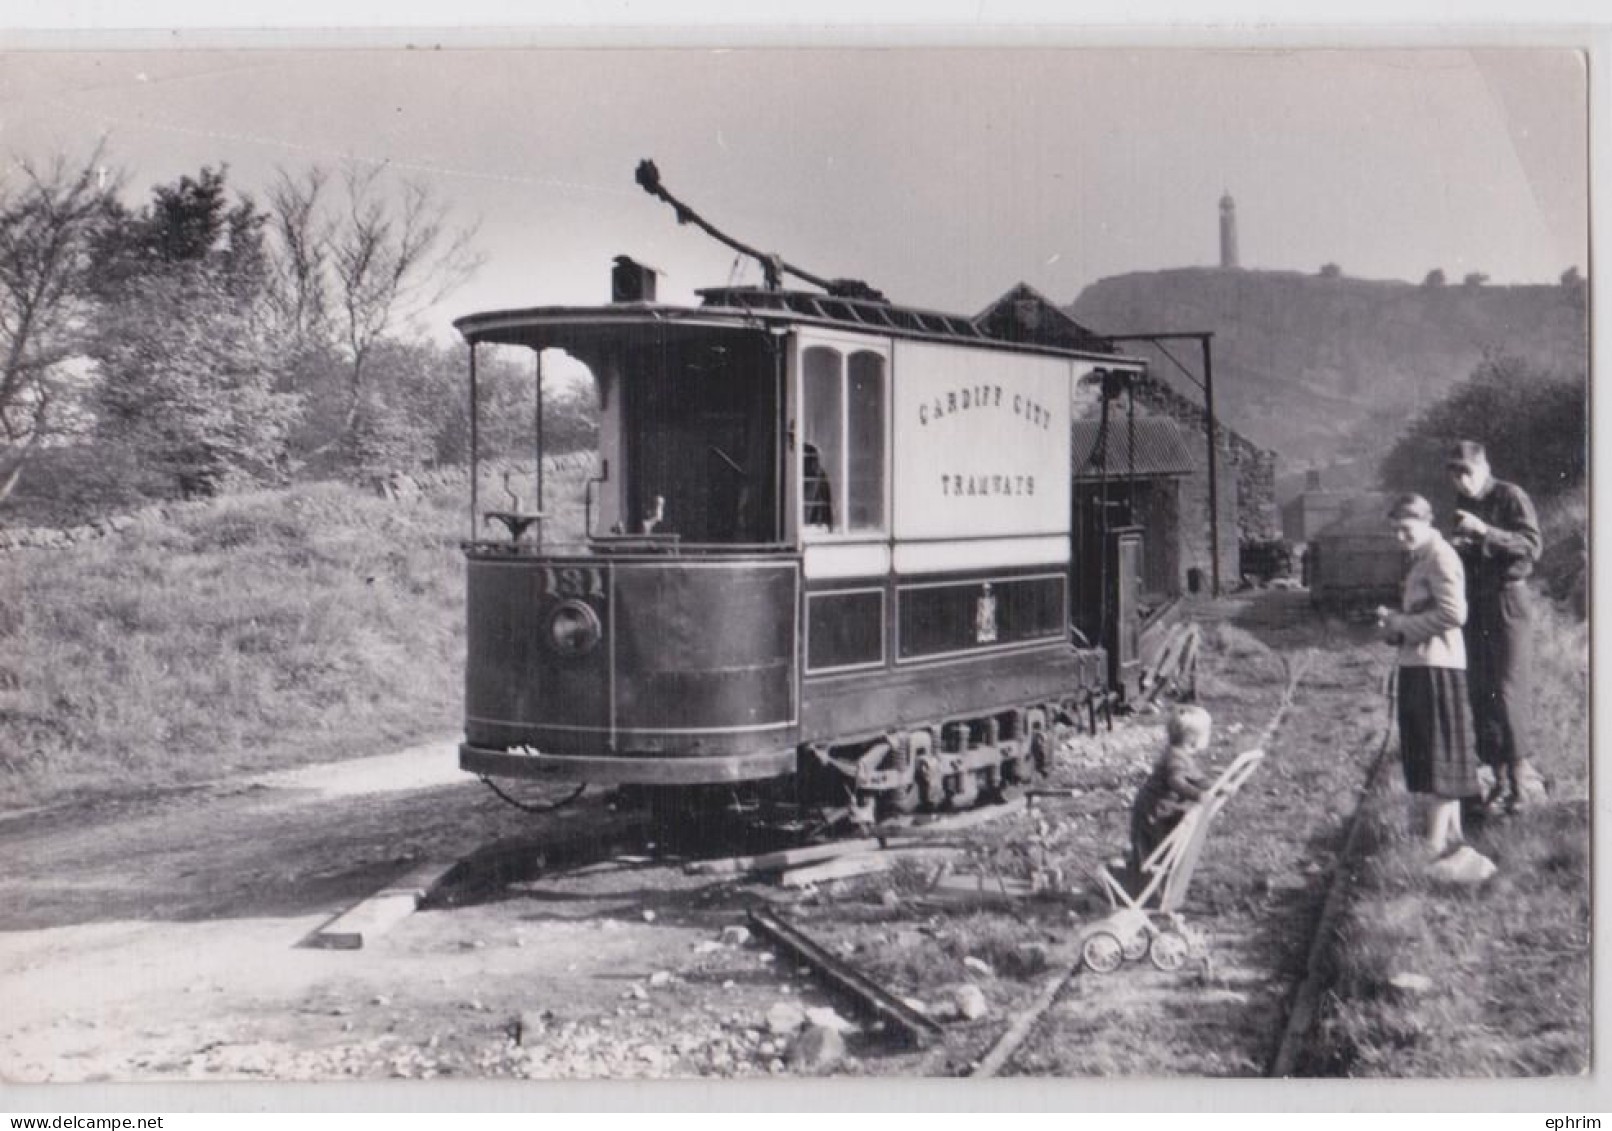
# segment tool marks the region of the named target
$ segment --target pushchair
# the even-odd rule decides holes
[[[1103,865],[1092,873],[1108,900],[1112,913],[1080,932],[1080,953],[1085,967],[1103,975],[1117,970],[1124,962],[1148,958],[1159,970],[1174,971],[1192,959],[1207,961],[1207,943],[1203,935],[1186,924],[1180,910],[1215,816],[1239,790],[1265,756],[1258,748],[1239,754],[1183,815],[1179,823],[1141,865],[1136,893]]]

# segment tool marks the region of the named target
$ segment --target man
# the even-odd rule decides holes
[[[1526,803],[1543,798],[1545,785],[1531,762],[1530,702],[1525,680],[1529,665],[1528,611],[1526,582],[1541,551],[1541,536],[1533,505],[1523,489],[1494,477],[1482,444],[1463,440],[1452,450],[1447,467],[1458,497],[1453,543],[1460,553],[1465,569],[1469,613],[1464,632],[1469,664],[1469,696],[1476,731],[1478,759],[1494,776],[1486,798],[1488,807],[1514,813]]]

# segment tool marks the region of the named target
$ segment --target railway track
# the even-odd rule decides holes
[[[1325,775],[1331,783],[1349,779],[1347,813],[1334,804],[1319,811],[1325,828],[1313,828],[1295,874],[1274,876],[1265,892],[1258,877],[1240,893],[1221,876],[1202,896],[1188,900],[1196,925],[1211,935],[1213,964],[1207,972],[1163,974],[1140,963],[1104,977],[1081,968],[1078,957],[1043,980],[1031,1000],[999,1026],[992,1041],[974,1054],[967,1075],[1205,1074],[1289,1076],[1300,1068],[1329,966],[1329,948],[1346,896],[1366,801],[1391,762],[1393,703],[1384,695],[1371,726],[1348,733],[1350,757],[1337,760],[1352,773]],[[1285,662],[1286,680],[1269,721],[1247,745],[1262,745],[1271,756],[1267,773],[1287,783],[1322,775],[1322,768],[1294,764],[1291,751],[1314,747],[1326,732],[1331,710],[1357,680],[1340,679],[1336,657],[1306,649]],[[1239,824],[1245,833],[1259,826],[1262,816],[1234,810],[1221,819]],[[1228,829],[1211,838],[1209,861],[1224,853]],[[1314,666],[1314,683],[1304,683]]]

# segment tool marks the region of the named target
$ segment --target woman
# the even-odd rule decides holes
[[[1396,539],[1409,551],[1410,564],[1403,583],[1401,611],[1378,609],[1387,642],[1400,645],[1398,711],[1403,766],[1407,787],[1413,795],[1429,795],[1424,826],[1427,846],[1435,860],[1473,851],[1463,848],[1460,800],[1480,793],[1467,713],[1466,658],[1462,629],[1467,616],[1464,572],[1459,556],[1434,527],[1431,505],[1418,494],[1400,496],[1389,513]]]

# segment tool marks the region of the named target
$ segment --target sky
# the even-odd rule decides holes
[[[421,181],[471,223],[485,263],[473,280],[430,312],[423,329],[445,339],[452,318],[474,310],[607,301],[610,258],[623,251],[662,270],[661,298],[692,302],[694,288],[760,278],[634,185],[637,161],[654,157],[669,189],[733,235],[822,275],[861,277],[904,304],[973,314],[1020,280],[1065,303],[1102,276],[1217,262],[1219,196],[1234,195],[1244,267],[1311,271],[1334,261],[1350,276],[1419,280],[1435,266],[1453,278],[1481,270],[1496,283],[1546,283],[1588,259],[1586,83],[1583,59],[1571,50],[1237,50],[1101,48],[984,49],[333,50],[22,52],[0,53],[0,154],[9,159],[85,153],[104,135],[110,164],[127,171],[130,200],[205,164],[228,163],[232,184],[259,195],[277,170],[355,160]]]

